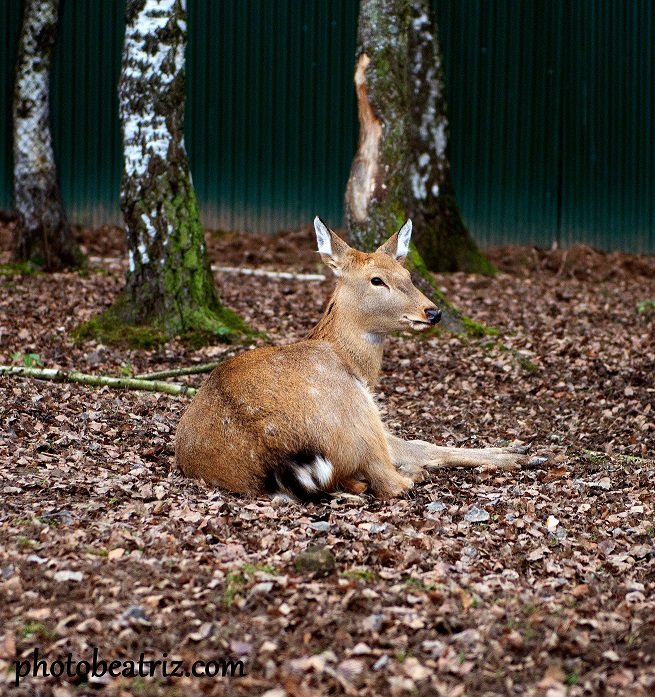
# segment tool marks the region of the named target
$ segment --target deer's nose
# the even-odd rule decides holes
[[[431,325],[437,324],[440,320],[442,316],[442,312],[438,308],[434,307],[433,308],[429,308],[425,310],[425,314],[428,320]]]

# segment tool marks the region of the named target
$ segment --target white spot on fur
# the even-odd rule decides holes
[[[301,467],[295,467],[294,470],[296,478],[300,484],[304,487],[305,490],[309,492],[316,491],[317,487],[311,475],[305,468]]]
[[[313,397],[320,397],[321,394],[319,390],[313,387],[312,386],[309,390],[309,395]]]
[[[409,218],[398,233],[398,240],[396,254],[396,258],[399,259],[407,256],[409,249],[409,244],[411,239],[412,229],[412,222]]]
[[[372,345],[381,345],[384,341],[384,335],[380,333],[371,332],[367,332],[362,336],[364,336],[364,340],[368,343]]]
[[[313,463],[314,477],[315,479],[321,487],[326,487],[332,479],[333,473],[333,467],[331,462],[327,459],[318,455]]]

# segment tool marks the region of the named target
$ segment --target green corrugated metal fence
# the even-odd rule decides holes
[[[580,241],[602,247],[655,253],[655,143],[653,123],[655,96],[655,10],[650,0],[435,0],[443,47],[451,120],[451,161],[459,200],[467,223],[482,244],[506,243],[569,244]],[[188,0],[189,17],[187,143],[204,221],[210,227],[272,231],[306,222],[317,212],[336,224],[342,219],[343,192],[358,134],[352,77],[358,7],[356,0]],[[53,128],[64,199],[72,219],[93,224],[120,220],[118,205],[121,160],[116,97],[123,27],[122,0],[63,0],[61,30],[56,49],[53,82]],[[11,94],[21,0],[2,0],[0,14],[5,41],[0,46],[0,207],[11,207]]]

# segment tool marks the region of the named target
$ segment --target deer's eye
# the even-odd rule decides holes
[[[383,280],[381,278],[377,277],[373,277],[372,279],[371,277],[371,284],[375,286],[378,286],[385,285]]]

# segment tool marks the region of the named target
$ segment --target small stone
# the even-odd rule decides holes
[[[447,508],[446,504],[440,501],[436,501],[430,503],[425,506],[426,510],[432,512],[441,512]]]
[[[331,526],[329,522],[325,521],[316,521],[309,524],[309,527],[316,531],[321,532],[325,532],[329,530]]]
[[[295,571],[313,573],[319,575],[327,575],[336,568],[336,561],[334,556],[328,548],[319,546],[310,546],[304,551],[297,555],[294,562]]]
[[[40,517],[43,522],[50,524],[71,525],[74,521],[73,517],[70,512],[64,510],[56,511],[44,512]]]
[[[490,518],[490,514],[486,510],[482,509],[477,506],[474,506],[465,514],[464,519],[469,522],[474,523],[487,522]]]
[[[387,523],[384,523],[380,524],[373,524],[369,532],[371,534],[375,534],[383,532],[389,527]]]
[[[133,623],[148,626],[150,625],[150,621],[144,609],[140,606],[130,606],[125,610],[120,619],[120,625],[126,627]]]

